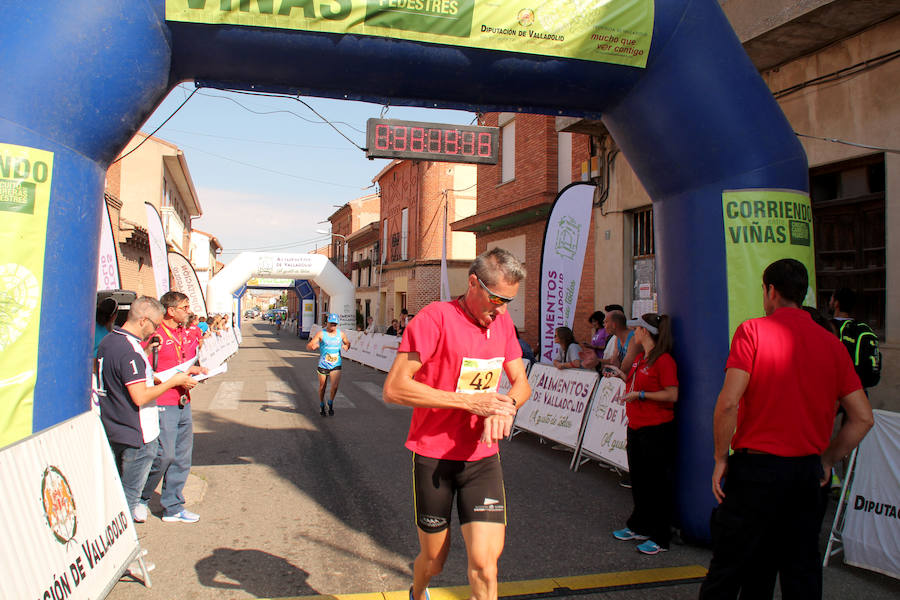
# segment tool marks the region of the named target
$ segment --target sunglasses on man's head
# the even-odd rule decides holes
[[[481,279],[476,276],[476,278],[481,286],[486,292],[488,296],[488,300],[493,304],[500,305],[511,302],[514,298],[503,296],[495,293],[488,288]]]

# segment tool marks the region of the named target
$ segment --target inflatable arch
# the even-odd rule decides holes
[[[681,385],[679,421],[679,515],[685,537],[707,539],[712,459],[711,419],[729,343],[728,275],[722,205],[723,191],[754,188],[808,190],[807,159],[789,124],[741,46],[716,0],[613,0],[591,4],[596,14],[569,14],[570,2],[543,0],[531,11],[474,0],[454,4],[475,10],[468,24],[471,37],[488,40],[480,46],[452,27],[433,36],[416,18],[392,27],[393,13],[379,13],[375,0],[96,0],[90,3],[35,0],[7,11],[0,27],[3,60],[0,69],[0,179],[31,176],[37,200],[28,234],[14,238],[34,263],[29,289],[41,318],[30,320],[28,351],[17,352],[22,390],[11,384],[0,390],[0,445],[15,440],[86,410],[98,241],[106,168],[173,86],[188,79],[206,85],[432,107],[570,115],[602,119],[654,201],[660,308],[673,315]],[[586,46],[600,58],[552,50],[573,38],[573,30],[611,18],[605,34],[588,33]],[[279,20],[317,18],[311,31],[284,28]],[[379,35],[353,32],[370,20],[384,24]],[[495,23],[480,16],[487,9],[511,14]],[[4,263],[21,263],[4,240]],[[1,367],[0,380],[11,376]]]
[[[207,291],[207,302],[210,312],[231,312],[233,296],[253,277],[276,277],[314,280],[330,297],[330,312],[336,312],[340,317],[340,327],[349,330],[354,330],[356,326],[355,299],[355,287],[326,256],[317,254],[252,253],[246,252],[240,254],[209,281]]]

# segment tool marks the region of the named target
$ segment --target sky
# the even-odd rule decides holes
[[[216,236],[225,249],[219,259],[226,264],[241,251],[308,252],[329,243],[330,235],[317,233],[316,229],[329,230],[327,218],[346,202],[375,191],[371,180],[390,162],[386,159],[367,160],[364,152],[366,119],[379,117],[470,125],[476,116],[471,112],[390,106],[303,96],[301,100],[317,111],[325,120],[294,98],[254,96],[202,87],[178,110],[194,89],[193,83],[183,83],[174,89],[140,129],[147,134],[166,122],[154,135],[178,146],[184,153],[204,215],[193,221],[193,227]]]

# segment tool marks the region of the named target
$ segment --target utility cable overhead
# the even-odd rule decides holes
[[[185,130],[175,129],[170,128],[167,131],[171,133],[179,133],[183,134],[225,140],[236,141],[244,143],[254,143],[263,144],[271,146],[281,146],[321,150],[349,150],[344,146],[327,146],[313,145],[297,144],[285,142],[277,142],[269,140],[244,138],[229,136],[225,136]]]
[[[291,173],[287,173],[261,166],[243,162],[230,157],[210,152],[206,150],[191,146],[182,144],[181,147],[212,156],[224,160],[259,170],[304,181],[357,190],[364,189],[368,189],[365,187],[361,187],[357,185],[353,185],[337,183],[311,178],[305,177]]]
[[[815,136],[794,132],[799,137],[814,139],[868,149],[891,153],[900,154],[900,149],[892,148],[882,147],[833,138]]]
[[[146,137],[134,148],[127,153],[114,160],[111,164],[114,164],[123,159],[134,152],[139,148],[151,137],[156,133],[184,107],[191,98],[201,88],[195,88],[191,93],[158,127]]]

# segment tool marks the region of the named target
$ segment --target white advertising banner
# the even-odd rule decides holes
[[[344,357],[385,372],[389,371],[395,357],[400,341],[399,337],[380,334],[365,334],[359,331],[344,331],[351,344],[350,350],[343,353]],[[311,333],[311,337],[322,329],[316,325]]]
[[[626,389],[625,382],[617,377],[605,377],[600,379],[599,386],[588,414],[580,450],[589,454],[593,457],[602,460],[627,471],[628,467],[626,447],[628,422],[623,397]]]
[[[543,245],[540,291],[540,345],[538,363],[552,363],[553,358],[555,329],[562,326],[572,327],[573,323],[590,228],[593,197],[595,186],[579,182],[568,185],[558,194],[548,219]]]
[[[121,288],[120,276],[115,244],[108,207],[104,197],[103,204],[103,214],[101,218],[101,230],[98,269],[98,279],[97,290],[112,290]]]
[[[148,233],[152,266],[156,288],[156,299],[169,291],[169,272],[166,241],[161,218],[156,208],[151,203],[145,203],[148,227]]]
[[[530,399],[516,415],[514,426],[519,429],[525,430],[575,449],[577,444],[582,422],[595,385],[599,375],[594,370],[570,369],[561,370],[549,365],[537,363],[531,366],[529,376],[532,392]]]
[[[167,255],[169,267],[172,275],[173,289],[187,295],[190,302],[191,311],[199,317],[208,317],[205,299],[199,280],[193,267],[186,257],[179,253],[170,251]]]
[[[89,411],[0,450],[0,541],[0,590],[4,599],[74,599],[103,598],[138,552],[138,540],[111,451],[98,414]]]
[[[842,536],[845,559],[847,564],[867,569],[900,579],[900,413],[878,410],[874,410],[874,426],[863,440],[859,447],[852,486],[849,494]]]
[[[238,351],[238,343],[236,337],[231,329],[212,332],[209,336],[204,338],[202,344],[198,350],[197,355],[197,360],[200,365],[209,369],[214,369],[218,367]]]

